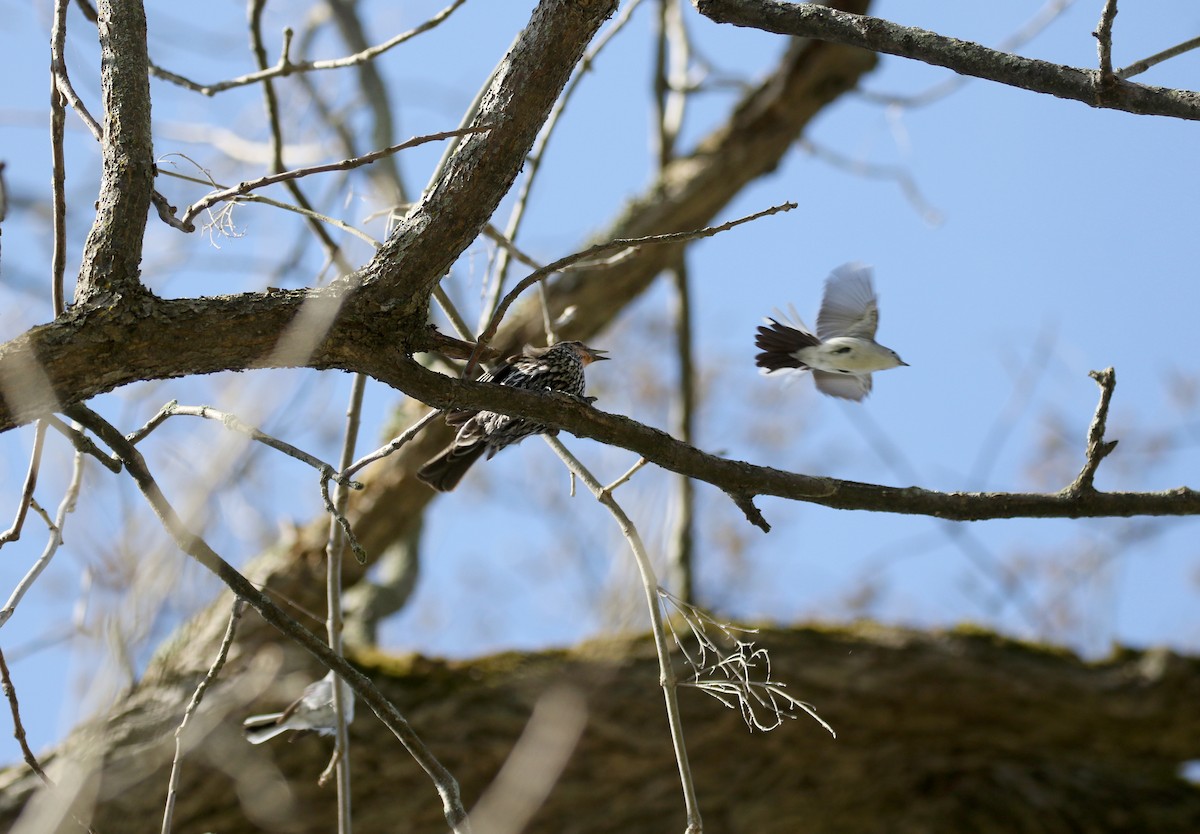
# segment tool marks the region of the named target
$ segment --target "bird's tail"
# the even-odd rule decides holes
[[[792,327],[769,318],[769,326],[759,326],[757,331],[756,345],[762,352],[756,355],[756,365],[768,373],[772,371],[791,368],[807,368],[808,366],[792,355],[799,349],[820,345],[820,340],[813,334],[805,330]]]
[[[474,462],[479,459],[487,449],[486,442],[478,442],[468,446],[464,446],[451,444],[445,451],[425,464],[417,473],[418,478],[436,490],[446,492],[453,490]]]
[[[282,713],[274,713],[272,714],[257,715],[246,718],[243,723],[245,736],[251,744],[260,744],[290,729],[281,722]]]

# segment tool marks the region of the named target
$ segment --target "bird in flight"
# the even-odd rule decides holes
[[[875,336],[879,319],[877,297],[874,290],[870,267],[860,263],[849,263],[834,270],[826,280],[815,335],[805,326],[793,309],[791,320],[781,314],[776,318],[766,318],[767,326],[758,326],[756,345],[762,352],[756,355],[756,364],[766,375],[776,371],[793,372],[811,371],[816,387],[826,395],[858,401],[864,399],[872,390],[872,372],[908,365],[891,349],[876,343]]]
[[[417,473],[418,478],[436,490],[445,492],[453,490],[472,464],[485,453],[489,459],[501,449],[517,443],[533,434],[556,434],[557,430],[522,418],[489,411],[456,410],[446,413],[446,423],[459,428],[456,437],[444,451],[425,464]],[[561,341],[547,348],[526,348],[521,354],[510,357],[500,367],[480,377],[478,381],[537,391],[556,392],[582,398],[585,390],[584,368],[595,361],[608,359],[605,351],[591,348],[579,341]]]
[[[333,700],[334,673],[330,671],[325,677],[308,685],[299,698],[282,712],[250,716],[243,723],[246,739],[253,744],[260,744],[286,731],[314,731],[321,735],[333,735],[336,730],[336,718]],[[344,718],[348,725],[354,718],[354,696],[347,686],[343,691],[346,695],[343,705]]]

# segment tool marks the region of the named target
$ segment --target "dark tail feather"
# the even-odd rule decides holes
[[[755,346],[764,351],[756,356],[756,366],[765,368],[768,372],[788,368],[807,368],[808,366],[791,355],[800,348],[817,346],[821,342],[816,336],[806,331],[787,326],[769,318],[770,326],[758,326]]]
[[[479,442],[465,447],[452,445],[439,455],[428,462],[417,472],[417,477],[434,489],[443,492],[448,492],[454,489],[474,462],[487,450],[487,443]]]

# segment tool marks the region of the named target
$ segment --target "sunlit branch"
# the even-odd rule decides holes
[[[914,27],[902,26],[883,19],[839,11],[816,3],[793,3],[780,0],[695,0],[700,12],[714,21],[755,28],[788,36],[814,38],[912,59],[951,70],[955,72],[1061,98],[1079,101],[1097,108],[1116,109],[1138,114],[1167,116],[1200,121],[1200,92],[1129,84],[1103,84],[1101,72],[1026,58]]]

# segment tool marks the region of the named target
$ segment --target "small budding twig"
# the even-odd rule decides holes
[[[277,77],[285,77],[294,73],[350,67],[373,60],[381,54],[437,26],[466,1],[454,0],[451,4],[423,23],[386,41],[355,54],[340,58],[314,61],[293,62],[289,55],[293,32],[289,29],[284,29],[284,39],[279,60],[274,66],[228,80],[206,85],[198,83],[151,63],[149,68],[155,76],[209,97],[224,91]]]
[[[274,184],[295,180],[312,174],[353,169],[373,162],[402,150],[418,146],[426,143],[469,134],[491,131],[491,125],[485,125],[458,129],[412,138],[405,142],[363,155],[338,162],[295,169],[266,176],[212,193],[189,206],[180,220],[181,228],[188,232],[196,230],[193,221],[200,212],[217,203],[243,196],[252,191]]]
[[[1095,492],[1093,482],[1100,462],[1116,448],[1118,440],[1105,441],[1104,437],[1110,402],[1115,388],[1115,370],[1111,367],[1101,371],[1088,372],[1101,388],[1101,395],[1092,421],[1089,427],[1087,441],[1086,460],[1078,476],[1063,492],[1068,495],[1077,496],[1086,492]]]
[[[392,454],[409,442],[443,412],[439,410],[432,410],[420,418],[417,422],[384,446],[360,458],[348,467],[341,473],[341,477],[347,479],[368,465]]]

